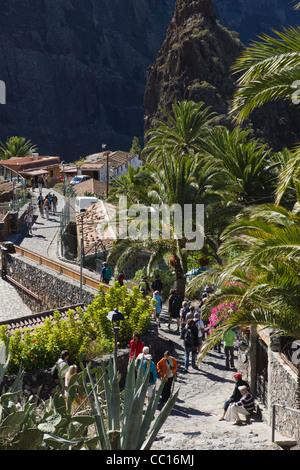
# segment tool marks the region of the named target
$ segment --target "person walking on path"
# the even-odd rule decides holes
[[[155,320],[158,325],[159,328],[160,326],[160,316],[162,309],[162,299],[159,291],[158,290],[154,292],[153,298],[156,302],[155,307]]]
[[[37,203],[41,217],[44,217],[44,200],[42,194],[43,193],[40,193],[37,199]]]
[[[230,367],[234,369],[234,343],[236,339],[235,331],[231,330],[225,333],[224,332],[223,339],[224,344],[225,360],[226,370],[229,370]]]
[[[118,277],[118,281],[120,286],[123,286],[124,284],[124,282],[125,276],[123,271],[122,270]]]
[[[101,271],[101,281],[107,284],[109,284],[111,277],[111,270],[107,263],[108,262],[103,262],[103,267]]]
[[[157,364],[157,371],[160,376],[162,380],[167,376],[166,380],[161,396],[161,402],[162,404],[167,402],[169,398],[171,393],[171,389],[175,374],[177,370],[178,365],[176,359],[172,356],[170,351],[165,351],[164,356]]]
[[[162,294],[163,286],[163,284],[161,280],[159,275],[156,275],[154,280],[151,285],[151,289],[155,292],[155,291],[159,291],[160,294]]]
[[[144,374],[146,372],[148,365],[151,369],[149,370],[150,374],[149,379],[149,383],[146,394],[148,404],[149,404],[157,379],[157,369],[155,364],[152,360],[152,356],[150,354],[146,354],[144,359],[143,366],[144,370]],[[149,365],[149,362],[150,363],[150,367]]]
[[[169,305],[169,316],[168,329],[172,328],[171,327],[172,321],[174,318],[177,322],[177,331],[179,334],[180,320],[180,310],[182,306],[182,302],[180,298],[175,289],[170,290],[170,296],[168,301]]]
[[[242,397],[242,395],[239,389],[239,387],[243,386],[243,385],[247,387],[248,390],[249,388],[249,384],[245,381],[242,378],[242,374],[238,373],[237,373],[233,375],[233,377],[235,381],[235,386],[232,394],[229,399],[225,401],[223,411],[223,413],[219,420],[220,421],[224,420],[225,419],[225,415],[230,404],[236,402],[238,402]]]
[[[205,327],[204,324],[203,320],[202,320],[200,315],[199,312],[196,311],[194,315],[194,318],[195,324],[198,330],[199,345],[199,349],[201,348],[202,344],[202,340]]]
[[[181,338],[182,338],[184,342],[185,352],[185,367],[184,372],[188,372],[190,354],[191,356],[192,367],[197,370],[199,368],[196,364],[196,360],[199,349],[199,344],[198,329],[195,325],[194,320],[190,319],[187,323],[186,327],[182,330],[181,334]]]
[[[28,211],[27,210],[24,219],[24,221],[26,226],[28,235],[32,235],[33,216],[33,215]]]
[[[132,339],[129,344],[130,350],[130,358],[132,361],[133,357],[135,360],[141,352],[142,353],[144,347],[144,343],[140,340],[140,336],[139,332],[135,331],[134,333],[133,331],[133,335]]]
[[[49,220],[50,203],[49,198],[46,196],[44,200],[44,206],[43,204],[44,211],[46,215],[46,219]]]
[[[245,416],[249,416],[251,412],[253,412],[255,407],[254,404],[254,399],[248,390],[247,386],[243,385],[243,386],[239,387],[239,390],[242,396],[242,397],[238,402],[230,403],[230,404],[225,415],[225,421],[234,421],[233,424],[237,425],[243,423],[239,417],[240,414]]]
[[[57,205],[58,199],[55,193],[53,193],[51,197],[52,199],[52,207],[53,215],[56,215],[57,211]]]
[[[145,297],[148,296],[150,292],[150,287],[149,285],[147,276],[144,276],[142,279],[142,280],[139,285],[139,289],[142,293],[143,294],[143,298],[147,298]]]
[[[182,307],[180,311],[180,324],[181,330],[185,327],[186,323],[186,316],[190,310],[190,308],[187,301],[185,301],[182,303]]]

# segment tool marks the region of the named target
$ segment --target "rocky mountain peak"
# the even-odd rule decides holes
[[[176,4],[175,9],[174,21],[177,26],[179,26],[189,18],[192,16],[199,14],[204,17],[206,21],[210,21],[214,23],[216,22],[216,13],[214,3],[212,0],[178,0]]]
[[[144,100],[145,106],[145,115],[144,124],[145,131],[152,127],[153,121],[161,116],[161,108],[169,112],[174,101],[191,100],[197,102],[202,101],[214,111],[220,115],[227,115],[229,101],[232,97],[234,89],[234,80],[231,74],[231,67],[241,52],[243,47],[237,36],[231,33],[217,22],[213,0],[177,0],[174,16],[167,31],[166,38],[153,66],[148,69],[147,78],[147,83]]]

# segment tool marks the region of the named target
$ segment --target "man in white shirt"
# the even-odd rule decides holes
[[[25,223],[27,228],[28,234],[32,235],[33,216],[29,211],[27,211],[24,218]]]

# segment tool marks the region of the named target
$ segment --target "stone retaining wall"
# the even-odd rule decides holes
[[[269,403],[272,404],[277,403],[293,409],[297,409],[297,374],[286,364],[285,364],[279,353],[276,353],[271,351],[269,355]],[[292,438],[298,441],[300,440],[300,409],[299,413],[279,407],[275,407],[276,413],[275,418],[276,428],[279,432]]]
[[[39,301],[29,295],[24,293],[19,287],[17,289],[24,302],[33,312],[38,312],[58,308],[69,305],[73,305],[81,302],[80,295],[80,283],[56,272],[44,266],[39,265],[35,262],[16,254],[7,254],[7,275],[11,277],[39,297]],[[83,285],[82,290],[82,303],[89,304],[94,300],[94,297],[97,292],[93,289]]]
[[[280,353],[276,351],[272,351],[270,347],[268,349],[268,378],[267,407],[259,402],[259,406],[263,409],[262,417],[271,427],[272,423],[272,404],[277,403],[293,409],[297,409],[297,392],[298,386],[297,379],[297,375],[288,364],[286,364],[282,358]],[[275,423],[275,430],[288,437],[300,441],[300,413],[288,410],[284,408],[276,406]],[[243,374],[243,378],[249,382],[255,390],[256,385],[252,383],[251,376],[251,368],[256,370],[256,360],[250,357],[250,344],[245,350],[238,349],[237,353],[238,357],[238,370]]]

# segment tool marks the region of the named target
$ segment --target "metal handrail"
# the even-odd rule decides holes
[[[300,410],[292,408],[283,404],[277,403],[273,403],[272,406],[272,442],[275,442],[275,420],[276,412],[275,414],[276,408],[276,406],[282,408],[283,408],[289,411],[295,412],[300,414]]]
[[[75,280],[80,282],[80,273],[73,269],[62,264],[40,255],[17,245],[14,245],[15,252],[20,255],[25,257],[57,272]],[[101,282],[101,281],[86,275],[87,274],[82,274],[82,280],[83,284],[98,291],[99,285],[103,285],[106,292],[109,288],[108,285]]]

